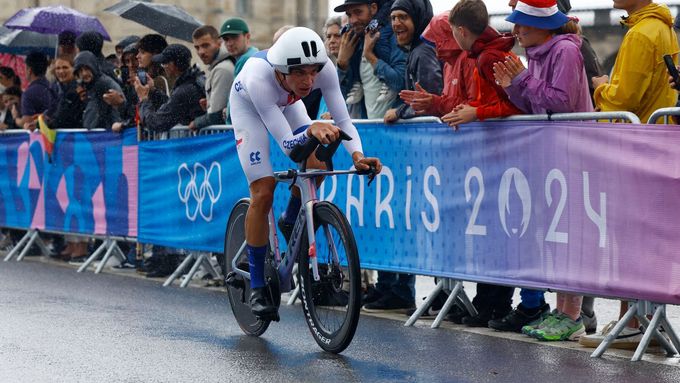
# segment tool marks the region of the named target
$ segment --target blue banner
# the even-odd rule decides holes
[[[665,302],[680,303],[680,280],[673,277],[680,268],[680,259],[676,254],[680,199],[672,198],[680,186],[676,169],[680,159],[680,131],[673,127],[575,122],[494,122],[468,124],[456,132],[444,124],[407,123],[395,125],[363,124],[359,126],[366,155],[381,157],[385,167],[370,188],[365,176],[334,176],[326,179],[319,191],[320,198],[334,202],[346,215],[354,231],[363,267],[478,281]],[[141,144],[140,239],[145,242],[190,249],[222,252],[227,218],[233,203],[249,194],[235,148],[232,133],[216,136],[146,143]],[[272,142],[271,148],[274,170],[284,170],[294,166]],[[274,208],[277,217],[285,207],[289,194],[285,184],[277,187]],[[335,158],[335,169],[349,169],[352,161],[341,148]]]
[[[40,133],[0,135],[0,197],[3,201],[0,216],[0,225],[5,226],[86,234],[101,234],[121,236],[136,236],[137,222],[137,146],[135,130],[126,130],[122,135],[108,132],[92,132],[84,133],[58,132],[51,160],[46,155]]]
[[[230,210],[239,199],[248,196],[248,188],[247,181],[239,165],[233,133],[229,132],[224,134],[141,143],[139,148],[140,180],[139,241],[177,248],[222,252],[224,248],[224,235]]]

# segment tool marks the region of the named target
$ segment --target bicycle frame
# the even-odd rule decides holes
[[[320,280],[316,255],[316,246],[313,213],[314,205],[319,202],[317,195],[316,177],[323,176],[356,174],[357,170],[335,171],[315,170],[303,172],[291,169],[287,171],[275,172],[274,177],[277,183],[285,183],[292,186],[296,186],[300,189],[302,204],[294,226],[287,252],[282,259],[280,250],[273,210],[268,213],[269,233],[269,243],[274,255],[274,266],[278,274],[281,292],[291,292],[291,282],[293,267],[296,261],[295,256],[300,250],[303,229],[307,222],[307,234],[309,246],[308,251],[313,271],[313,275],[315,282]],[[232,270],[249,281],[251,274],[237,267],[238,261],[245,251],[246,245],[245,240],[232,260]],[[330,240],[331,251],[335,262],[339,262],[337,251],[333,245],[334,241]],[[326,236],[331,237],[330,231],[326,229]]]

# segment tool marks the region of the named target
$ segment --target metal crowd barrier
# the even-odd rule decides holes
[[[668,320],[666,314],[666,305],[643,301],[629,301],[629,310],[593,353],[592,357],[600,357],[617,337],[630,319],[637,318],[643,326],[644,336],[632,359],[634,361],[640,360],[653,335],[670,356],[676,354],[680,347],[680,340]],[[437,328],[448,312],[457,301],[473,315],[477,313],[464,291],[462,281],[442,278],[420,307],[406,322],[405,326],[412,326],[429,307],[441,291],[450,291],[449,297],[432,324],[431,328]],[[628,112],[595,112],[591,113],[566,113],[547,115],[518,115],[491,121],[602,121],[640,123],[640,119],[635,114]],[[141,132],[141,140],[156,140],[191,137],[197,135],[219,134],[231,130],[233,126],[223,125],[206,127],[197,133],[191,131],[185,126],[177,126],[166,132]],[[102,244],[77,271],[82,272],[106,250],[105,255],[95,273],[100,273],[109,257],[113,255],[125,258],[115,242],[119,240],[133,241],[137,238],[75,234],[84,237],[105,240]],[[193,259],[193,265],[181,287],[185,287],[200,266],[218,272],[209,260],[209,254],[202,252],[192,252],[164,284],[168,286]],[[34,242],[40,247],[43,254],[47,256],[47,250],[39,236],[38,230],[29,229],[27,233],[3,260],[8,261],[23,248],[17,260],[21,260]],[[663,108],[654,112],[650,118],[649,123],[664,117],[664,122],[668,124],[670,116],[680,116],[680,108]],[[441,122],[437,117],[419,117],[414,119],[398,121],[397,124]],[[382,118],[371,120],[352,120],[357,127],[367,124],[383,124]],[[28,134],[24,131],[3,131],[0,135],[15,134]],[[56,231],[45,231],[56,234],[70,235],[74,234]],[[83,132],[89,130],[66,130],[70,132]],[[659,331],[662,326],[667,336],[662,335]],[[292,296],[288,304],[294,302],[296,296]],[[647,315],[652,315],[651,321],[647,319]]]
[[[655,111],[650,117],[647,123],[650,124],[656,123],[660,118],[663,118],[663,123],[668,124],[671,122],[668,117],[676,116],[680,116],[680,107],[671,107],[667,108],[662,108]],[[674,120],[671,124],[675,124]]]

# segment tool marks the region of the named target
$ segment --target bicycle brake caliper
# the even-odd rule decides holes
[[[320,278],[318,270],[318,265],[316,253],[316,246],[315,242],[310,245],[308,254],[312,265],[313,276],[315,281],[319,281],[321,279]]]

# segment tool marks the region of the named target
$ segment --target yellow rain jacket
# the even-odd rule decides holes
[[[635,113],[645,124],[653,112],[660,108],[675,106],[678,96],[676,91],[670,88],[668,81],[668,74],[662,55],[669,54],[673,55],[676,62],[679,49],[675,33],[672,28],[673,20],[669,8],[665,5],[651,3],[627,17],[621,22],[629,29],[623,40],[615,62],[609,84],[599,86],[594,93],[594,100],[597,107],[603,111],[629,111]]]

